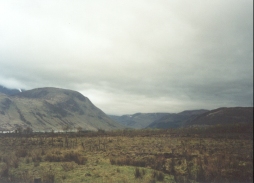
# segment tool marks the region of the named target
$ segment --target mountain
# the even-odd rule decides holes
[[[8,95],[13,95],[24,91],[26,90],[20,89],[10,89],[5,87],[1,85],[0,86],[0,93],[2,93]]]
[[[68,125],[74,128],[79,126],[86,130],[93,130],[95,131],[99,129],[109,130],[123,128],[123,126],[109,118],[107,115],[91,103],[89,99],[78,92],[70,90],[49,87],[47,88],[41,88],[29,90],[11,95],[1,94],[0,92],[0,129],[12,130],[15,129],[19,126],[30,127],[35,131],[59,130],[61,130],[63,126]]]
[[[253,107],[232,107],[228,108],[224,107],[225,108],[220,108],[209,111],[198,116],[192,120],[188,121],[186,124],[186,126],[197,125],[212,125],[223,124],[228,125],[226,124],[243,123],[253,123]]]
[[[141,129],[146,127],[156,120],[157,120],[164,116],[168,114],[169,113],[135,113],[137,114],[129,115],[116,116],[114,115],[109,115],[110,118],[118,122],[123,125],[128,127],[137,129]]]
[[[253,107],[233,107],[229,108],[223,107],[225,108],[220,108],[209,111],[207,110],[194,110],[184,111],[180,113],[166,115],[150,124],[147,128],[173,128],[186,127],[195,125],[216,125],[220,124],[223,125],[239,123],[252,123],[253,121]]]
[[[184,126],[187,122],[208,111],[209,110],[200,109],[202,110],[189,110],[178,113],[170,113],[157,120],[154,121],[154,122],[147,126],[147,128],[176,128]]]

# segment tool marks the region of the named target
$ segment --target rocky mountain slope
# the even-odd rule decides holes
[[[89,99],[76,91],[47,87],[49,88],[40,88],[17,93],[12,95],[7,95],[0,93],[0,129],[11,130],[15,129],[19,126],[30,127],[35,131],[56,130],[61,130],[63,126],[68,125],[73,128],[80,126],[85,130],[96,130],[100,129],[109,130],[123,128],[123,126],[109,118],[107,115],[91,103]]]
[[[109,115],[109,117],[123,125],[124,125],[130,128],[141,129],[146,127],[156,120],[157,120],[163,117],[164,116],[170,114],[168,113],[135,113],[137,114],[129,115],[116,116],[114,115]]]

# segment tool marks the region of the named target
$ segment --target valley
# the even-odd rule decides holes
[[[177,113],[138,113],[119,116],[106,114],[92,103],[89,99],[77,91],[47,87],[24,91],[12,90],[10,95],[5,88],[4,93],[0,93],[0,182],[9,183],[70,183],[74,182],[111,183],[154,183],[158,182],[173,183],[210,183],[253,182],[253,107],[226,107],[210,110],[187,110]]]

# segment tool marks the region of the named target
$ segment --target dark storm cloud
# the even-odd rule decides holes
[[[163,0],[155,1],[140,0],[136,1],[117,1],[113,0],[105,1],[98,0],[92,1],[21,1],[0,1],[0,84],[10,87],[19,87],[27,89],[48,86],[67,88],[80,91],[101,109],[108,113],[117,114],[140,112],[176,112],[187,109],[196,109],[203,108],[210,109],[223,106],[253,106],[253,2],[249,0],[243,1],[234,0],[216,1],[167,1]]]

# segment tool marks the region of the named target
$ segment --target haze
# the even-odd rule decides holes
[[[12,1],[0,0],[0,84],[10,88],[18,88],[29,89],[49,86],[77,90],[87,97],[98,107],[108,114],[130,114],[138,112],[179,112],[190,109],[213,109],[218,107],[253,106],[253,0],[217,0],[211,1],[185,0],[134,0],[106,0],[67,1],[50,0],[42,1],[34,0]]]

